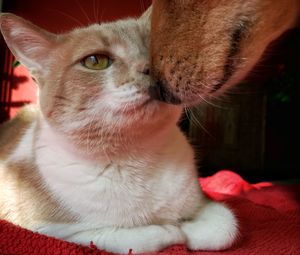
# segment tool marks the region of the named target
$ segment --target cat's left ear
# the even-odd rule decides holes
[[[16,58],[18,60],[28,68],[32,72],[36,72],[43,71],[43,67],[48,64],[47,63],[49,51],[54,47],[55,39],[55,35],[48,32],[36,26],[30,22],[22,18],[10,13],[4,13],[0,15],[0,29],[3,36],[9,48]]]

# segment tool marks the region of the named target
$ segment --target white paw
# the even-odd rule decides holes
[[[88,245],[92,241],[98,248],[103,249],[109,252],[124,254],[127,254],[130,249],[135,253],[155,252],[172,245],[185,243],[185,236],[180,228],[172,225],[150,225],[127,229],[123,228],[106,227],[96,228],[83,224],[50,224],[36,229],[39,233],[77,243],[84,245]]]
[[[105,245],[104,249],[113,252],[117,253],[128,254],[128,250],[132,249],[133,253],[137,253],[154,252],[175,244],[181,244],[185,243],[185,237],[181,229],[175,226],[171,225],[166,225],[162,226],[158,225],[151,225],[149,226],[140,227],[129,229],[119,229],[114,232],[111,232],[105,239]]]
[[[40,234],[41,234],[54,237],[61,238],[59,235],[59,234],[61,235],[64,233],[61,231],[62,227],[60,225],[56,224],[48,224],[50,225],[45,225],[34,230]]]
[[[43,234],[49,236],[67,240],[72,236],[82,232],[89,232],[88,230],[92,227],[84,224],[71,224],[65,223],[67,224],[61,223],[63,224],[55,223],[49,224],[45,225],[38,228],[36,230],[38,233]]]
[[[186,235],[188,248],[192,250],[222,250],[228,248],[232,245],[236,238],[238,233],[238,226],[237,221],[234,215],[231,210],[224,206],[223,204],[214,202],[210,202],[201,209],[198,214],[194,220],[183,223],[181,228]]]

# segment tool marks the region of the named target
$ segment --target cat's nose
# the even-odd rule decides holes
[[[147,61],[147,63],[141,63],[137,65],[137,70],[138,72],[143,74],[148,75],[150,74],[150,65]]]

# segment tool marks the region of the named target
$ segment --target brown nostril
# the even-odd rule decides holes
[[[143,72],[145,75],[149,75],[150,73],[150,68],[148,67],[144,69]]]
[[[175,95],[165,86],[159,82],[156,83],[156,84],[149,87],[149,94],[151,98],[156,100],[165,102],[171,104],[181,104],[181,99]]]
[[[145,64],[140,64],[137,69],[137,71],[146,75],[149,75],[150,73],[150,67],[149,63],[143,63]]]

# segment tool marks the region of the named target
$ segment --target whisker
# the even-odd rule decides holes
[[[88,15],[81,5],[79,0],[76,0],[76,2],[81,11],[86,18],[88,23],[93,23],[90,19]]]
[[[96,2],[96,14],[97,22],[99,23],[102,21],[100,20],[99,19],[99,11],[100,7],[99,2],[101,0],[95,0]]]
[[[189,114],[191,118],[190,119],[192,123],[196,124],[196,126],[200,127],[204,132],[210,136],[210,137],[215,139],[215,137],[204,127],[205,126],[201,124],[198,117],[194,115],[194,111],[192,110],[187,107],[188,108],[185,108],[188,114],[188,116]]]
[[[184,114],[188,120],[189,123],[192,123],[192,120],[189,115],[188,109],[189,108],[185,107],[182,109],[184,110]]]
[[[96,1],[98,0],[93,0],[93,15],[96,23],[97,22],[98,22],[96,14]]]
[[[234,57],[228,57],[228,59],[233,60],[241,60],[245,61],[249,59],[248,58],[236,57],[232,56]]]
[[[206,103],[211,106],[222,109],[225,109],[223,106],[217,105],[205,99],[205,97],[204,97],[199,94],[197,96]]]
[[[75,18],[69,14],[63,12],[57,9],[55,9],[49,8],[50,11],[56,12],[72,20],[73,21],[74,21],[81,26],[85,26],[84,25],[80,20]]]
[[[103,9],[101,13],[100,20],[101,22],[103,20],[103,16],[106,9],[103,7]]]
[[[140,2],[140,7],[142,12],[146,11],[145,10],[145,6],[143,0],[138,1]]]
[[[199,82],[201,85],[202,86],[205,88],[209,88],[207,89],[211,90],[212,86],[200,81]]]
[[[217,105],[209,101],[208,100],[201,96],[202,95],[196,92],[198,91],[193,91],[192,89],[192,92],[198,96],[201,100],[205,102],[209,105],[214,106],[214,107],[224,109],[224,107],[219,105]],[[183,93],[184,98],[187,98],[187,86],[189,85],[185,84],[184,85],[183,90],[181,90],[182,95]],[[218,97],[211,95],[210,96],[210,97],[215,98],[217,101]],[[211,87],[204,84],[206,86],[209,88]],[[202,86],[203,83],[200,82]]]

